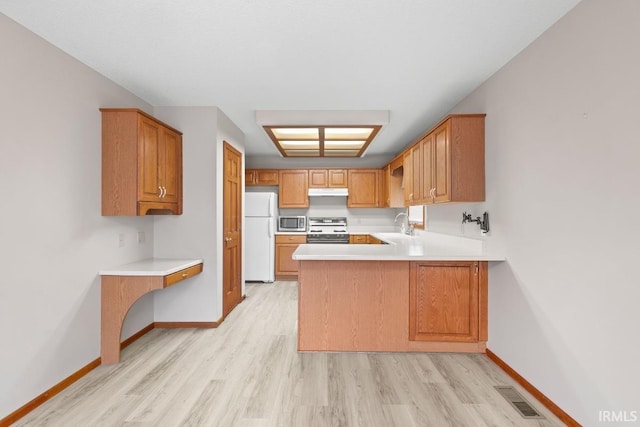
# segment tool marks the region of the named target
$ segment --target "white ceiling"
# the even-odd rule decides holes
[[[577,4],[580,0],[137,0],[83,1],[79,0],[0,0],[0,11],[155,106],[219,106],[246,134],[246,151],[249,156],[279,156],[266,134],[255,122],[255,110],[390,110],[390,120],[367,150],[366,156],[396,154]]]

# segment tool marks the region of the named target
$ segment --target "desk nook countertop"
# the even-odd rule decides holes
[[[202,272],[204,262],[200,259],[159,259],[151,258],[98,271],[101,278],[101,364],[118,364],[120,355],[120,342],[122,326],[125,317],[130,308],[140,297],[149,292],[165,288],[187,279]]]

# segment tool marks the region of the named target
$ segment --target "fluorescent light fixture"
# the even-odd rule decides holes
[[[390,112],[386,110],[256,110],[256,122],[263,128],[282,156],[288,157],[361,157],[382,126],[389,123]]]
[[[382,126],[343,126],[339,127],[333,126],[271,126],[265,125],[263,127],[276,147],[284,157],[360,157],[364,152]]]

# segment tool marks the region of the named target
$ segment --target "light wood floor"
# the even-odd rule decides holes
[[[493,389],[494,385],[516,384],[484,355],[439,354],[357,353],[296,353],[297,282],[277,282],[273,284],[247,284],[247,297],[217,329],[155,329],[123,351],[120,365],[99,367],[18,422],[17,425],[36,426],[365,426],[561,426],[561,422],[518,387],[534,406],[548,418],[541,420],[525,420]]]

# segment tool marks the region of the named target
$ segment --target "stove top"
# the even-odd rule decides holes
[[[307,243],[349,243],[349,235],[347,229],[347,222],[345,217],[310,217],[308,222]]]
[[[308,234],[348,234],[346,217],[310,217],[308,224]]]

